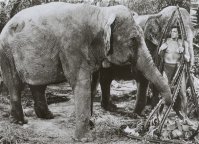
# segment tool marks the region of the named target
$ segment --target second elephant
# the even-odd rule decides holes
[[[150,82],[154,83],[155,80],[156,82],[157,77],[154,73],[150,73],[148,77],[138,70],[134,68],[133,70],[131,65],[125,66],[119,66],[113,65],[109,68],[105,68],[101,69],[100,74],[100,82],[102,93],[102,97],[101,106],[106,110],[112,111],[115,110],[116,106],[111,102],[110,95],[110,85],[113,79],[114,80],[136,80],[138,84],[137,96],[136,101],[134,112],[135,113],[139,115],[140,115],[144,108],[146,104],[147,100],[147,96],[146,96],[148,84],[150,80],[147,78],[150,77],[154,80]],[[141,26],[141,27],[144,31],[145,39],[147,46],[149,50],[153,57],[155,55],[156,49],[161,37],[161,34],[166,26],[168,21],[176,7],[174,6],[170,6],[163,9],[163,10],[156,14],[150,15],[142,15],[134,17],[137,24]],[[183,23],[184,23],[187,36],[187,40],[189,45],[189,49],[191,56],[191,64],[195,63],[194,62],[193,45],[192,47],[193,39],[193,34],[192,27],[189,14],[184,8],[180,8],[180,11],[182,15]],[[157,93],[161,93],[161,89],[162,81],[158,81],[155,85],[156,90]],[[154,98],[153,105],[157,104],[158,99]],[[148,69],[144,64],[142,68]],[[176,15],[175,14],[174,19],[176,19]]]

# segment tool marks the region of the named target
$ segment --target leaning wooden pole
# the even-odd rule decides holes
[[[162,44],[163,40],[166,36],[167,33],[170,28],[175,14],[177,10],[177,7],[173,12],[168,22],[167,23],[167,24],[164,30],[162,36],[161,34],[161,38],[156,51],[156,56],[154,61],[157,67],[158,59],[158,55],[159,49]],[[149,116],[144,125],[144,129],[146,129],[148,124],[152,117],[156,112],[162,104],[163,102],[163,100],[160,100],[159,102],[152,111]]]

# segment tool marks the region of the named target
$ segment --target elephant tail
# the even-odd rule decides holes
[[[0,38],[0,51],[4,50],[3,49],[4,44],[2,40]]]

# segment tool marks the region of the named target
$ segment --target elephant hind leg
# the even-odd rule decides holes
[[[34,102],[34,107],[36,115],[40,118],[49,119],[50,119],[54,118],[53,114],[51,112],[48,108],[47,101],[45,95],[45,93],[46,85],[38,85],[40,86],[29,85],[31,91],[33,96]]]
[[[15,67],[14,64],[12,64],[5,54],[1,53],[1,67],[3,80],[9,92],[10,96],[11,109],[11,113],[10,117],[11,123],[22,124],[28,123],[27,122],[27,121],[24,117],[23,111],[21,103],[21,92],[24,86],[18,75]]]
[[[146,96],[148,85],[148,80],[146,78],[142,77],[141,79],[140,77],[140,82],[138,84],[138,90],[137,94],[135,107],[134,112],[135,113],[139,115],[141,115],[141,114],[145,107],[147,102],[147,96]]]
[[[110,93],[110,87],[112,80],[112,75],[113,75],[109,68],[107,69],[101,69],[100,74],[100,84],[102,93],[101,102],[101,107],[108,111],[116,111],[117,107],[111,100]]]
[[[19,88],[16,87],[11,89],[10,87],[8,88],[9,90],[10,95],[11,109],[10,122],[13,123],[22,125],[27,123],[28,121],[25,119],[21,103],[21,88],[17,87]]]

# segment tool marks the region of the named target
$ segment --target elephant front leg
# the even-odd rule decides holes
[[[146,97],[148,85],[148,80],[143,77],[140,79],[140,82],[138,82],[138,89],[137,94],[135,107],[134,112],[135,113],[139,115],[141,115],[141,114],[145,107],[147,102],[147,95]]]
[[[91,76],[90,72],[83,69],[80,69],[79,74],[78,72],[78,77],[76,81],[75,88],[74,86],[75,104],[76,118],[76,122],[75,137],[78,139],[80,139],[86,136],[86,133],[88,133],[90,128],[90,124],[91,110]]]
[[[46,85],[41,86],[37,86],[29,85],[31,91],[33,96],[34,102],[34,107],[36,115],[40,118],[49,119],[50,119],[54,118],[53,114],[51,112],[48,108],[47,102],[46,100],[45,93]]]
[[[108,69],[104,69],[100,71],[100,84],[102,93],[101,104],[102,108],[103,108],[108,111],[114,111],[118,108],[117,107],[116,105],[112,103],[110,96],[110,87],[112,80],[111,75]]]

